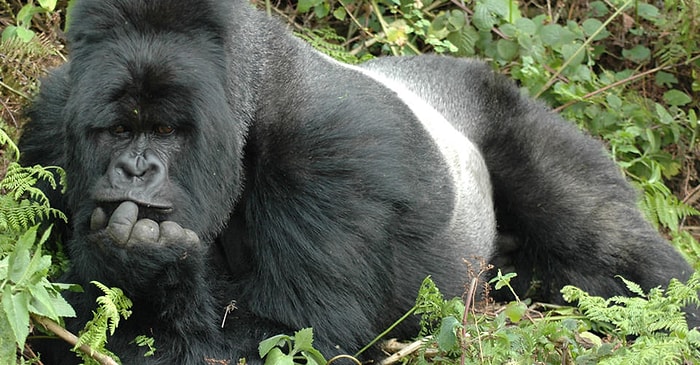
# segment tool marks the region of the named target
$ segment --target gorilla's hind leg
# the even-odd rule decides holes
[[[518,290],[525,293],[534,279],[540,284],[536,293],[542,300],[561,301],[559,290],[563,285],[572,284],[597,295],[608,296],[627,293],[623,283],[614,276],[619,275],[636,282],[646,289],[666,285],[671,278],[687,279],[692,270],[684,259],[645,219],[636,205],[638,196],[606,153],[601,143],[585,135],[540,104],[520,96],[517,89],[496,83],[492,88],[491,100],[483,105],[485,130],[480,143],[492,178],[500,237],[498,242],[511,242],[499,249],[507,258],[520,276],[515,282]],[[514,238],[519,247],[512,251]]]

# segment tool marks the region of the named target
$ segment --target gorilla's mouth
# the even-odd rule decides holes
[[[138,206],[138,214],[137,219],[149,219],[159,223],[168,220],[170,215],[174,210],[172,206],[160,205],[155,205],[151,203],[132,200],[134,199],[124,199],[126,200],[114,201],[96,201],[97,209],[101,210],[107,217],[111,217],[114,212],[120,205],[126,201],[130,201],[134,203]]]
[[[111,214],[120,204],[126,201],[130,201],[136,204],[139,208],[139,219],[144,218],[149,218],[158,221],[162,219],[167,215],[173,212],[173,204],[165,200],[150,198],[146,198],[127,192],[124,194],[111,194],[108,192],[101,194],[96,194],[92,197],[97,206],[101,207]]]

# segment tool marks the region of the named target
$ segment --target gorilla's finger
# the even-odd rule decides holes
[[[188,229],[184,229],[185,237],[184,243],[194,246],[199,244],[200,240],[197,234],[193,231]]]
[[[196,233],[188,229],[183,228],[177,223],[170,221],[165,221],[160,224],[160,235],[158,242],[162,244],[175,243],[183,244],[189,246],[193,246],[199,244],[199,239]]]
[[[127,201],[120,204],[110,217],[107,229],[108,234],[119,244],[123,245],[127,243],[131,234],[132,228],[137,220],[138,212],[138,207],[134,202]]]
[[[101,207],[96,207],[93,211],[90,222],[90,229],[94,231],[95,230],[105,229],[107,222],[107,216],[105,212]]]
[[[160,224],[160,236],[157,241],[162,244],[166,244],[180,241],[184,241],[185,237],[184,229],[178,224],[174,222],[170,221],[165,221]]]
[[[159,227],[158,223],[150,219],[143,219],[136,222],[132,229],[131,236],[129,239],[129,243],[154,243],[158,242],[159,232]]]

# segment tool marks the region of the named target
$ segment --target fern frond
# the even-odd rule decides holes
[[[642,203],[642,209],[646,215],[657,227],[660,226],[667,228],[674,232],[678,232],[680,227],[680,222],[687,217],[700,215],[700,211],[691,206],[686,204],[681,201],[674,195],[664,185],[659,183],[653,186],[646,186]]]
[[[305,29],[301,32],[295,34],[303,39],[321,52],[328,55],[333,58],[342,62],[352,64],[357,64],[367,59],[365,58],[359,58],[345,49],[343,45],[346,41],[346,39],[338,34],[331,28],[322,28],[318,29]]]
[[[11,139],[4,130],[0,129],[0,146],[2,146],[10,152],[9,157],[15,160],[19,160],[20,152],[17,146]]]
[[[64,180],[65,172],[57,167],[43,167],[39,166],[29,167],[23,167],[14,161],[8,166],[6,175],[0,182],[0,190],[4,190],[6,194],[0,195],[0,230],[4,231],[10,229],[19,231],[27,229],[41,220],[50,219],[60,219],[67,222],[67,217],[63,212],[51,207],[49,200],[43,192],[34,185],[40,180],[47,181],[54,189],[58,186],[54,174],[58,174],[60,181]]]
[[[66,215],[62,212],[49,206],[46,199],[46,204],[42,204],[28,200],[15,201],[11,196],[5,195],[0,195],[0,230],[8,230],[22,231],[27,229],[40,221],[52,218],[67,221]]]
[[[77,343],[74,347],[74,351],[84,344],[86,344],[96,351],[107,354],[116,359],[116,356],[105,348],[107,341],[107,330],[112,336],[117,328],[121,319],[127,319],[131,314],[132,301],[118,288],[111,288],[97,281],[90,282],[97,286],[105,295],[99,296],[96,300],[98,307],[93,313],[93,318],[88,322],[80,333]],[[77,354],[81,354],[78,350]]]

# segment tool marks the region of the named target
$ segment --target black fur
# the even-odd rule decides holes
[[[447,295],[461,295],[464,269],[462,258],[481,256],[518,270],[518,289],[524,291],[532,279],[541,280],[540,298],[560,302],[559,287],[570,283],[602,295],[624,294],[617,273],[648,287],[666,284],[671,277],[686,278],[692,270],[641,216],[635,206],[635,194],[599,145],[534,101],[523,98],[512,84],[479,62],[432,56],[378,59],[354,70],[333,62],[293,37],[279,24],[240,0],[225,1],[83,0],[76,5],[69,37],[71,61],[51,74],[31,110],[32,120],[21,142],[24,162],[65,166],[70,184],[66,197],[51,196],[71,217],[68,246],[73,266],[64,281],[82,283],[88,293],[70,296],[80,317],[67,323],[72,331],[81,327],[90,315],[96,293],[89,280],[120,287],[134,300],[133,316],[121,324],[107,346],[129,364],[199,364],[207,359],[258,362],[257,343],[268,336],[313,326],[317,345],[328,356],[341,352],[353,353],[411,307],[421,280],[430,274]],[[484,204],[457,203],[451,164],[405,101],[367,72],[376,72],[401,83],[426,100],[479,148],[488,174],[476,149],[469,155],[474,181],[492,182],[494,208],[488,186],[468,186],[469,198],[485,199]],[[147,359],[131,341],[142,334],[155,337],[158,352]],[[71,364],[77,360],[57,345],[43,354],[48,363]],[[409,321],[393,335],[407,337],[416,333],[415,323]],[[225,306],[234,299],[238,307],[221,326]],[[498,221],[498,237],[492,236],[494,210]]]

